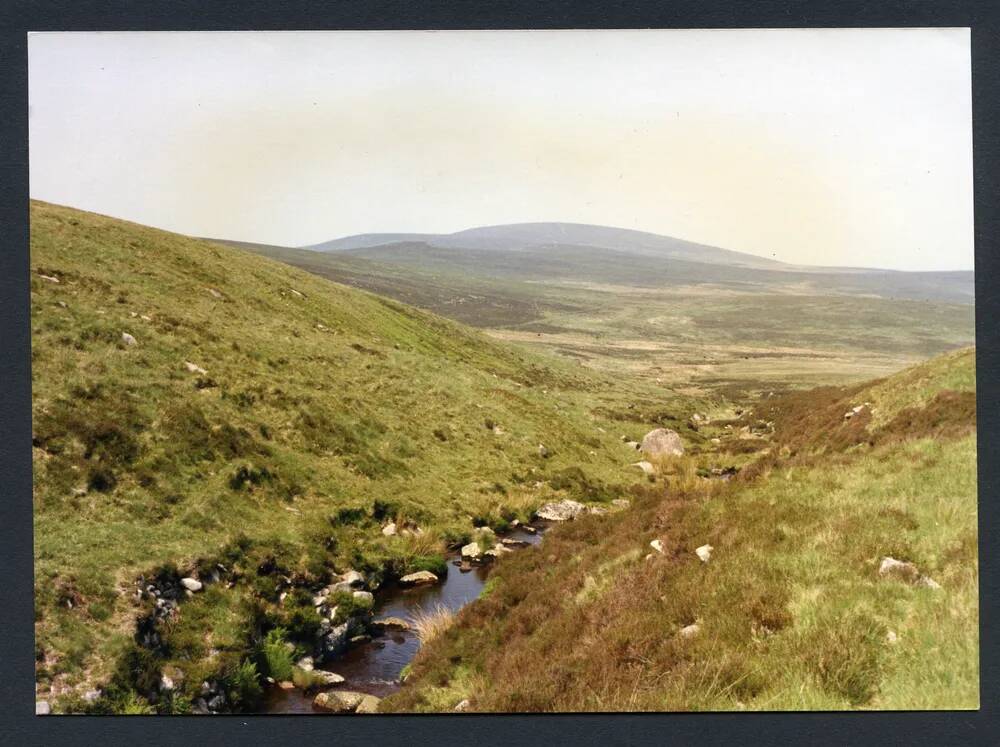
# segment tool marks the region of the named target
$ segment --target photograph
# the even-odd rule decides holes
[[[35,715],[329,715],[647,712],[975,711],[981,707],[971,31],[968,27],[326,31],[33,31],[27,35],[32,519]]]

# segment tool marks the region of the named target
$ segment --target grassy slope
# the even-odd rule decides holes
[[[493,332],[500,337],[530,343],[610,372],[641,373],[672,386],[694,383],[705,391],[754,391],[867,379],[974,341],[970,274],[873,273],[832,275],[762,271],[670,260],[656,260],[583,247],[548,247],[530,252],[474,251],[428,248],[418,244],[403,244],[344,253],[327,253],[269,247],[250,248],[325,277],[383,294]]]
[[[974,352],[965,349],[870,385],[789,396],[758,405],[750,423],[763,414],[774,423],[773,433],[755,444],[765,450],[745,476],[728,483],[698,479],[693,470],[721,458],[710,453],[664,465],[664,477],[638,493],[635,508],[601,522],[591,516],[549,532],[542,546],[504,559],[494,571],[488,593],[461,612],[456,625],[420,652],[402,691],[384,704],[385,710],[448,710],[467,697],[478,711],[905,708],[978,708],[978,608]],[[935,591],[877,577],[878,564],[885,555],[911,561],[944,587]],[[845,421],[844,411],[867,400],[875,411]],[[708,542],[716,548],[708,565],[699,562],[693,549]],[[665,553],[643,561],[653,537],[662,539]],[[739,429],[712,428],[728,447]],[[677,631],[697,621],[700,633],[686,640]]]
[[[676,424],[694,405],[638,387],[626,393],[608,378],[501,343],[439,317],[342,286],[242,251],[44,203],[33,203],[31,252],[37,629],[40,688],[59,690],[102,680],[130,639],[135,611],[127,593],[135,576],[167,561],[187,567],[243,534],[265,546],[281,547],[289,571],[357,566],[405,568],[417,555],[434,553],[470,534],[473,516],[497,525],[516,515],[527,516],[542,500],[569,492],[579,498],[606,499],[633,477],[618,434],[641,435],[639,420]],[[215,647],[238,646],[242,630],[221,589],[213,588],[186,617],[208,628]],[[382,538],[377,518],[381,516],[412,519],[430,531],[418,543],[404,538]],[[582,467],[582,478],[571,481],[548,481],[568,467]],[[354,519],[337,521],[338,510],[360,508]],[[206,375],[187,370],[186,361],[207,369]],[[545,460],[537,454],[540,442],[552,453]],[[122,332],[135,336],[137,345],[124,344]]]

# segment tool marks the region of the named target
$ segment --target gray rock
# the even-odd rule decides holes
[[[186,577],[181,579],[181,583],[184,588],[192,592],[202,591],[203,585],[200,581],[191,577]]]
[[[390,522],[382,528],[382,534],[387,537],[397,535],[397,527],[394,522]]]
[[[572,520],[581,514],[586,512],[586,507],[582,504],[572,500],[566,499],[560,501],[547,503],[540,508],[535,514],[540,518],[546,520],[558,522]]]
[[[314,661],[313,657],[309,656],[305,656],[296,662],[296,666],[303,670],[308,672],[313,671],[314,667]]]
[[[40,700],[42,701],[36,701],[35,706],[35,715],[51,715],[51,707],[48,701]]]
[[[332,691],[320,693],[314,698],[313,703],[314,707],[323,710],[333,712],[351,712],[355,710],[367,696],[363,693],[351,691]]]
[[[650,462],[643,460],[631,465],[639,468],[647,475],[655,475],[655,468]]]
[[[132,346],[137,344],[136,338],[132,335],[126,332],[122,332],[121,339],[124,344],[128,346]]]
[[[916,583],[920,580],[921,575],[916,565],[910,562],[900,561],[891,557],[887,556],[882,558],[878,571],[879,576],[886,578],[891,578],[903,581],[907,583]]]
[[[482,558],[483,552],[478,542],[474,541],[462,547],[460,553],[463,560],[476,560]]]
[[[463,699],[454,707],[454,711],[458,712],[462,712],[467,711],[471,706],[471,702],[467,699]]]
[[[680,436],[673,430],[662,428],[652,430],[644,436],[640,446],[642,451],[652,456],[670,455],[677,456],[684,454],[684,448]]]
[[[312,676],[317,683],[317,686],[328,687],[336,686],[345,682],[345,677],[330,671],[318,669],[311,670]]]
[[[367,591],[359,591],[361,590],[352,592],[353,599],[358,602],[370,607],[374,604],[374,598],[372,593]]]
[[[353,587],[359,588],[365,586],[365,577],[359,572],[355,570],[349,570],[341,576],[341,580]]]
[[[224,695],[220,694],[213,697],[207,701],[207,706],[210,711],[219,712],[226,706],[226,700]]]
[[[192,373],[195,373],[204,375],[208,373],[207,370],[191,362],[185,360],[184,364],[187,370]]]
[[[700,626],[696,623],[689,625],[684,627],[680,629],[679,633],[680,637],[688,639],[695,637],[700,631]]]
[[[408,574],[400,578],[400,584],[406,586],[437,583],[439,579],[434,573],[424,570]]]
[[[373,695],[366,695],[357,706],[354,713],[361,714],[371,714],[378,713],[379,704],[381,703],[381,699]]]

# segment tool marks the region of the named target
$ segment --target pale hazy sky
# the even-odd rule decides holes
[[[639,229],[800,263],[919,269],[973,268],[971,112],[969,34],[966,29],[562,32],[44,33],[29,36],[31,196],[188,234],[300,246],[354,233],[392,231],[449,232],[479,225],[533,221],[584,222]]]

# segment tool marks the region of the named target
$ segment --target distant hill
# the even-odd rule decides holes
[[[540,222],[479,227],[448,234],[402,234],[382,233],[351,236],[302,248],[318,251],[335,251],[354,250],[402,242],[420,242],[430,247],[477,250],[522,250],[548,246],[565,245],[601,248],[629,254],[656,257],[671,257],[703,262],[751,267],[783,267],[783,263],[757,256],[641,231],[586,224],[551,222]]]

